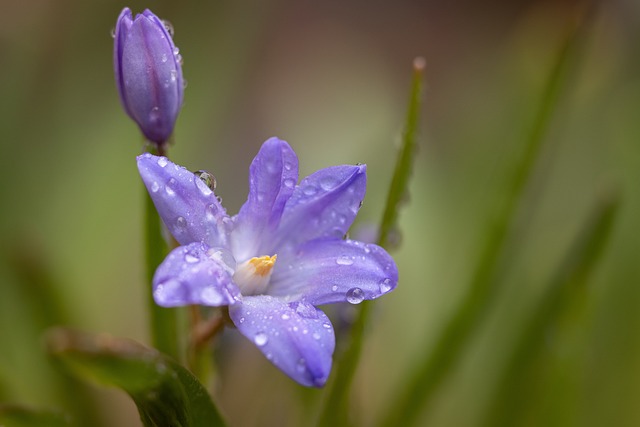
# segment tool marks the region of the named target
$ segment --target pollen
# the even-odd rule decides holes
[[[262,276],[262,277],[266,276],[270,274],[272,269],[275,264],[277,258],[277,254],[272,256],[264,256],[251,258],[248,262],[255,267],[255,275]]]
[[[235,282],[243,295],[253,295],[262,294],[266,292],[277,257],[277,255],[270,256],[266,255],[252,258],[238,265],[233,276]]]

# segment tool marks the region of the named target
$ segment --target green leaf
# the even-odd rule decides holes
[[[522,408],[529,400],[525,394],[532,386],[527,380],[531,378],[528,374],[535,375],[534,369],[535,362],[544,345],[547,333],[557,325],[563,313],[568,312],[580,295],[597,266],[609,239],[620,203],[617,195],[612,195],[599,201],[554,275],[550,284],[524,328],[507,363],[491,399],[488,410],[482,425],[489,427],[515,425],[522,415]]]
[[[103,335],[93,335],[65,329],[54,329],[47,336],[48,349],[51,355],[79,375],[104,385],[118,387],[128,393],[137,405],[141,418],[145,426],[166,427],[200,427],[223,426],[224,422],[206,390],[191,373],[176,362],[154,349],[148,348],[135,341]]]
[[[381,246],[388,249],[392,232],[397,229],[397,222],[400,208],[407,195],[416,144],[421,107],[421,100],[425,62],[424,58],[415,58],[413,65],[413,79],[409,103],[400,152],[398,156],[394,173],[388,194],[377,243]],[[364,337],[365,327],[368,321],[370,306],[368,302],[364,302],[361,307],[351,329],[351,344],[336,362],[332,381],[328,391],[318,425],[334,427],[338,425],[348,425],[349,392],[361,354]]]
[[[0,405],[0,427],[66,427],[70,425],[68,418],[59,413],[49,411],[37,410],[16,405]]]

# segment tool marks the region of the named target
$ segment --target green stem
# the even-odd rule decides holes
[[[564,41],[547,80],[543,94],[533,122],[533,126],[525,141],[525,151],[510,180],[505,201],[499,209],[488,231],[487,237],[466,294],[434,343],[427,343],[418,366],[410,371],[410,375],[403,383],[402,389],[394,395],[390,411],[381,424],[383,426],[414,425],[419,415],[424,414],[430,409],[430,404],[437,389],[452,371],[463,352],[464,347],[487,311],[492,298],[497,292],[500,282],[502,254],[519,205],[524,195],[527,183],[531,175],[559,98],[567,79],[568,72],[577,47],[583,26],[570,28],[569,35]]]
[[[177,310],[160,307],[155,303],[151,289],[151,285],[156,269],[164,259],[169,251],[169,247],[162,234],[162,224],[152,200],[145,189],[145,231],[146,253],[146,273],[145,293],[148,297],[147,303],[149,308],[151,337],[153,346],[165,354],[180,361],[177,321]],[[157,154],[165,155],[163,147],[157,148]]]
[[[378,244],[383,247],[388,246],[390,233],[396,228],[400,205],[406,197],[416,143],[421,103],[421,97],[425,62],[423,58],[416,58],[413,65],[414,71],[406,122],[403,134],[403,143],[397,161],[388,195],[384,213],[381,223]],[[363,345],[365,332],[371,309],[369,302],[364,302],[359,311],[350,332],[351,345],[343,352],[337,361],[332,383],[329,389],[318,424],[320,426],[329,426],[348,425],[349,399],[349,393],[361,354]]]

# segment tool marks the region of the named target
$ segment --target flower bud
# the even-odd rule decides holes
[[[114,52],[114,67],[116,82],[121,102],[128,115],[136,122],[147,139],[160,145],[167,141],[173,131],[175,122],[183,101],[183,80],[181,66],[181,58],[169,32],[162,21],[148,9],[133,19],[129,8],[125,8],[119,15],[115,29]]]

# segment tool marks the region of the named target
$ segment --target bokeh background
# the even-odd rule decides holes
[[[377,1],[353,0],[239,2],[62,0],[0,1],[0,400],[44,408],[65,408],[58,385],[60,375],[43,353],[42,333],[52,322],[147,342],[142,242],[143,190],[133,161],[144,145],[138,130],[120,108],[113,77],[111,28],[124,5],[140,13],[146,6],[173,23],[188,85],[170,157],[193,170],[205,169],[216,175],[219,193],[229,211],[235,213],[246,197],[248,165],[263,141],[274,134],[288,141],[300,156],[302,176],[329,165],[360,162],[368,164],[368,193],[356,226],[374,225],[380,218],[405,115],[414,56],[427,59],[425,102],[419,151],[415,160],[410,200],[401,214],[401,242],[395,254],[402,278],[396,291],[377,301],[353,395],[353,410],[360,425],[376,425],[411,370],[419,362],[466,291],[491,216],[522,149],[561,38],[582,8],[579,1]],[[511,425],[640,426],[640,192],[640,3],[634,0],[601,1],[552,120],[521,210],[526,212],[503,282],[462,356],[419,421],[420,425],[473,426],[481,423],[510,353],[594,202],[614,188],[623,200],[611,238],[598,265],[557,328],[549,331],[538,353],[539,363],[514,392],[522,395],[522,410]],[[323,395],[322,390],[303,390],[267,362],[252,345],[229,330],[222,343],[215,397],[233,425],[310,425]],[[102,425],[140,425],[135,407],[123,392],[91,386],[76,390],[98,403]]]

